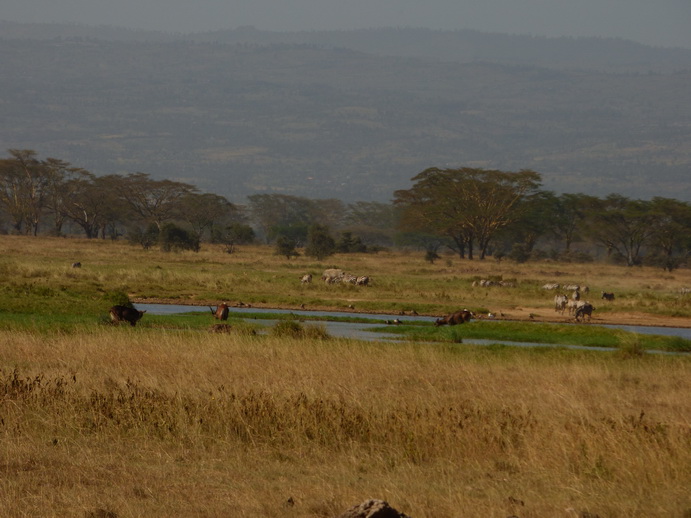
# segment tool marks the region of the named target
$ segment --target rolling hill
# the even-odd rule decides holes
[[[552,39],[477,33],[397,29],[300,33],[272,33],[246,28],[203,34],[178,35],[71,25],[27,25],[2,22],[0,26],[0,142],[3,148],[35,149],[41,157],[57,157],[97,174],[140,172],[190,183],[241,204],[248,194],[272,192],[349,201],[390,201],[393,190],[410,187],[410,178],[428,167],[479,167],[506,170],[532,169],[542,174],[545,188],[559,192],[580,192],[602,196],[615,192],[637,198],[661,196],[691,201],[691,50],[653,48],[615,39]]]

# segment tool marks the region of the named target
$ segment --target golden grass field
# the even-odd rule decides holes
[[[270,306],[309,305],[370,311],[397,309],[439,314],[460,304],[520,315],[525,308],[551,318],[551,297],[536,287],[547,281],[578,282],[619,294],[613,307],[600,310],[601,318],[621,313],[688,324],[688,307],[678,289],[691,284],[688,270],[672,272],[598,265],[530,264],[461,261],[450,256],[430,266],[419,253],[388,252],[375,255],[335,256],[322,263],[301,257],[287,261],[265,247],[248,247],[231,256],[209,247],[198,254],[147,252],[116,242],[0,236],[3,319],[19,318],[7,300],[12,295],[29,308],[28,299],[83,308],[85,320],[55,332],[0,326],[0,516],[333,517],[368,498],[380,498],[413,517],[687,517],[691,512],[691,362],[689,355],[636,355],[557,349],[481,348],[458,344],[380,343],[207,333],[191,330],[99,325],[100,294],[121,289],[134,298],[206,302],[228,300]],[[372,287],[358,289],[299,283],[301,273],[317,272],[331,265],[372,276]],[[492,276],[516,280],[516,289],[473,289],[472,279]],[[40,310],[25,319],[41,319]]]

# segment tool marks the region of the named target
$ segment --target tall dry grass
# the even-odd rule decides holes
[[[506,517],[576,516],[584,512],[610,517],[681,517],[691,509],[691,364],[689,358],[657,355],[626,359],[605,353],[474,348],[460,345],[378,344],[336,340],[303,340],[142,329],[97,328],[68,335],[0,332],[0,514],[6,516],[145,516],[330,517],[369,497],[382,498],[416,518],[473,516]]]

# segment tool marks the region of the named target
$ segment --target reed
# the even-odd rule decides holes
[[[377,344],[280,336],[219,335],[189,331],[105,327],[52,337],[30,332],[0,332],[1,470],[0,512],[5,516],[60,516],[107,512],[123,516],[332,516],[369,497],[383,498],[414,517],[489,516],[568,516],[585,511],[602,516],[680,516],[691,508],[687,488],[691,482],[691,400],[691,362],[688,358],[653,356],[623,358],[615,354],[412,344]]]

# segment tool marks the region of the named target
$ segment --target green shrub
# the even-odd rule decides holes
[[[103,295],[104,305],[108,305],[109,308],[115,305],[120,305],[132,308],[134,307],[127,294],[121,291],[110,291],[112,292],[107,292]]]
[[[320,325],[308,326],[304,326],[298,322],[291,320],[280,320],[271,330],[271,335],[278,337],[286,337],[300,339],[327,339],[329,336],[324,326]]]
[[[197,252],[200,250],[200,242],[197,236],[183,228],[171,223],[166,223],[161,229],[159,236],[159,242],[162,250],[166,252],[189,250]]]

